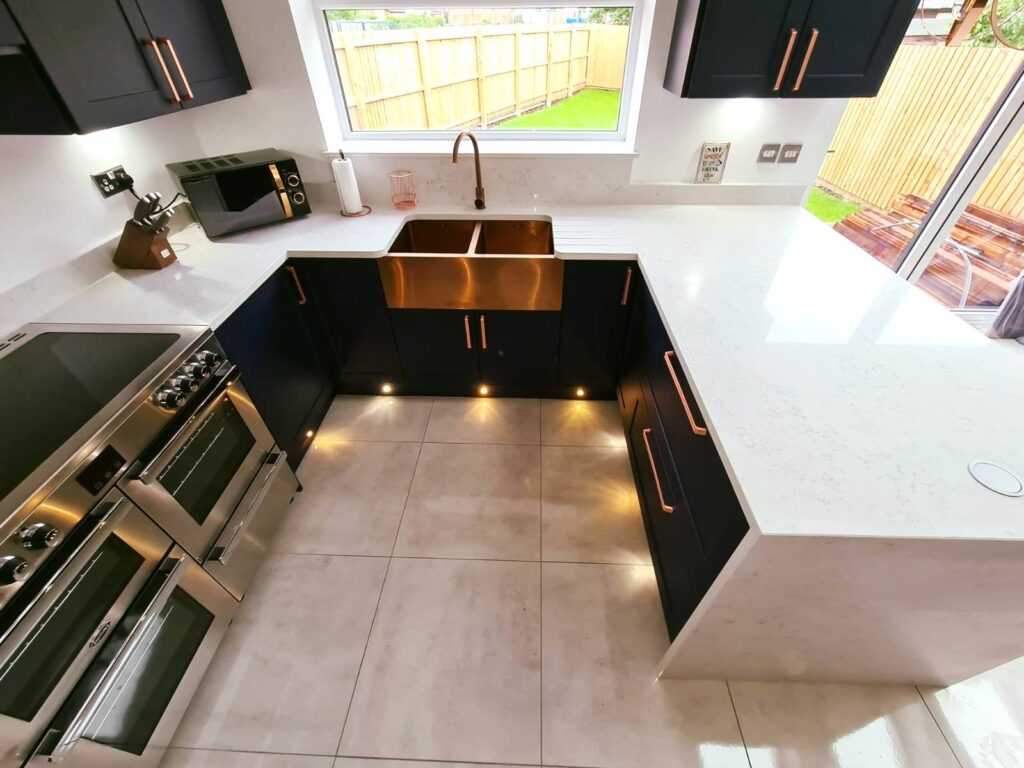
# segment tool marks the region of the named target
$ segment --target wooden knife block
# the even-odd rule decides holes
[[[156,270],[166,267],[176,260],[176,256],[166,237],[166,230],[154,234],[143,229],[132,220],[128,220],[123,231],[114,256],[114,263],[123,268]]]

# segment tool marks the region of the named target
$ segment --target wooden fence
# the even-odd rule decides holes
[[[336,56],[352,125],[357,130],[452,129],[492,124],[567,97],[587,87],[618,90],[622,87],[629,30],[628,26],[578,24],[553,26],[515,25],[435,28],[378,32],[344,32],[334,35]]]
[[[900,194],[910,194],[934,201],[985,120],[987,114],[1024,59],[1024,53],[1006,48],[952,47],[902,45],[876,99],[851,99],[831,145],[831,150],[818,176],[824,185],[882,210],[891,210]],[[1024,217],[1024,132],[1018,135],[973,202],[1012,217]]]

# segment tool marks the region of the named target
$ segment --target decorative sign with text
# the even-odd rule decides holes
[[[701,150],[697,174],[695,179],[696,183],[709,184],[721,184],[730,147],[730,143],[722,143],[704,143]]]

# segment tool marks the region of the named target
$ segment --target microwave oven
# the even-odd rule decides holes
[[[284,221],[307,214],[311,211],[306,192],[294,158],[275,149],[269,149],[205,158],[170,164],[168,168],[177,179],[181,190],[189,200],[196,217],[208,236],[214,237],[275,222]]]

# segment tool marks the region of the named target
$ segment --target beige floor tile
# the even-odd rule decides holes
[[[524,768],[522,765],[512,766],[489,763],[484,765],[477,763],[460,763],[425,761],[384,760],[378,759],[350,758],[338,757],[333,768]],[[530,765],[525,768],[532,768]]]
[[[407,441],[418,442],[423,439],[433,400],[426,397],[338,396],[334,400],[317,434],[317,439],[323,441],[365,440],[378,441]]]
[[[540,574],[538,565],[530,563],[394,559],[391,564],[338,754],[363,757],[538,764],[540,760]]]
[[[509,559],[538,560],[540,555],[540,446],[478,445],[424,443],[399,532],[395,556]]]
[[[173,748],[168,751],[159,768],[332,768],[333,758],[320,756],[270,754]]]
[[[617,403],[613,401],[559,400],[546,399],[541,402],[541,442],[545,445],[616,447],[624,448],[625,440],[622,422]]]
[[[725,682],[656,681],[657,663],[669,643],[662,615],[652,567],[641,566],[544,563],[543,572],[543,764],[613,768],[749,768]]]
[[[540,443],[540,401],[535,399],[449,398],[437,398],[434,403],[424,440],[428,442],[447,443],[526,444],[536,445]]]
[[[224,640],[175,737],[174,746],[327,755],[335,752],[387,566],[387,559],[297,555],[273,555],[265,559],[258,578]]]
[[[1024,768],[1024,657],[945,689],[921,688],[925,701],[957,755],[963,768]]]
[[[730,686],[738,717],[749,752],[752,768],[895,768],[957,768],[957,761],[914,686],[731,682]]]
[[[544,446],[542,450],[541,481],[542,560],[630,564],[652,564],[628,456],[624,449],[613,448]]]
[[[420,448],[420,444],[397,442],[328,441],[318,439],[304,458],[298,473],[304,490],[297,494],[288,511],[286,521],[272,546],[275,551],[317,554],[366,555],[391,555]]]

